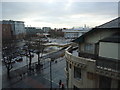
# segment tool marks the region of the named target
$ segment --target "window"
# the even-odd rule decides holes
[[[84,50],[88,52],[94,51],[93,50],[93,44],[85,44],[85,46]]]
[[[76,67],[74,67],[74,78],[79,79],[81,79],[81,69]]]
[[[71,64],[69,64],[70,70],[71,68]]]
[[[68,62],[66,62],[66,69],[68,72]]]

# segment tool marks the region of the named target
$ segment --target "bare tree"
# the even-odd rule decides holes
[[[6,39],[8,40],[4,40],[2,44],[3,48],[2,46],[2,53],[3,61],[7,69],[7,75],[9,79],[10,77],[10,72],[13,67],[12,64],[16,61],[11,60],[15,57],[13,55],[15,54],[13,54],[16,50],[16,43],[14,39]]]
[[[42,64],[41,63],[41,59],[40,58],[42,57],[45,47],[44,43],[46,42],[44,41],[45,39],[46,38],[42,37],[39,36],[34,42],[33,47],[35,50],[35,52],[38,56],[38,61],[37,68],[39,68]]]
[[[7,58],[4,58],[4,63],[7,69],[7,75],[9,79],[10,77],[10,72],[12,69],[13,68],[12,63],[12,56],[8,56]]]
[[[29,67],[29,70],[33,69],[31,67],[32,62],[32,58],[35,57],[30,53],[33,52],[32,45],[30,44],[31,40],[32,39],[28,40],[28,42],[26,42],[26,44],[23,50],[25,50],[26,53],[24,55],[29,58],[29,65],[28,63]]]

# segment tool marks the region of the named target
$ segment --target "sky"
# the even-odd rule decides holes
[[[14,20],[23,21],[25,22],[25,26],[39,27],[43,27],[60,28],[64,28],[81,27],[85,25],[85,24],[90,27],[93,27],[98,26],[109,21],[118,17],[118,2],[77,2],[79,1],[74,2],[73,0],[61,1],[57,2],[54,0],[47,0],[49,1],[41,2],[2,2],[2,20]]]

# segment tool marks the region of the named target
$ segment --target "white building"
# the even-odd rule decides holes
[[[5,24],[10,24],[12,28],[12,35],[15,36],[16,39],[23,38],[24,37],[26,33],[25,26],[23,21],[19,21],[7,20],[3,20],[2,23]]]
[[[91,29],[89,28],[73,28],[71,29],[63,30],[64,34],[64,37],[68,39],[72,39],[76,38],[89,31]]]
[[[47,33],[52,29],[49,27],[43,27],[42,30],[46,33]]]
[[[120,23],[120,18],[117,18],[96,28],[94,28],[88,32],[78,38],[72,41],[78,44],[73,46],[72,46],[67,49],[66,49],[65,53],[66,61],[66,69],[65,69],[67,80],[67,84],[68,88],[73,88],[76,90],[78,90],[78,88],[94,88],[102,90],[103,88],[105,89],[112,90],[112,88],[116,88],[116,89],[120,88],[120,58],[119,54],[120,50],[119,45],[120,47],[120,26],[118,26],[118,23]],[[117,22],[118,20],[119,22],[115,24],[114,22]],[[78,48],[75,47],[78,46]]]
[[[25,28],[24,22],[20,21],[14,21],[15,29],[15,35],[26,33]]]

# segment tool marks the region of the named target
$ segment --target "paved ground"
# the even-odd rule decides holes
[[[46,88],[50,87],[50,70],[49,66],[50,62],[46,60],[46,61],[43,62],[44,64],[43,68],[45,69],[41,70],[42,71],[38,73],[38,71],[36,74],[36,71],[30,73],[26,73],[27,72],[26,70],[28,69],[24,70],[26,68],[27,62],[26,57],[22,58],[24,59],[22,62],[18,62],[13,65],[14,69],[13,67],[12,72],[13,78],[10,80],[9,80],[5,77],[7,77],[6,74],[6,67],[4,66],[2,67],[3,71],[2,75],[3,73],[2,81],[3,87],[8,88],[6,87],[19,88]],[[66,58],[61,58],[57,59],[58,62],[57,63],[53,62],[52,63],[52,81],[53,87],[59,88],[58,87],[58,83],[60,79],[62,80],[66,87],[66,81],[64,69],[66,64],[65,59]],[[57,42],[55,43],[62,44],[67,43],[70,41],[66,41],[63,39],[51,39],[52,42]],[[15,72],[16,72],[20,73],[21,71],[21,70],[25,72],[24,78],[23,76],[21,81],[21,77],[19,76],[14,76]],[[62,53],[60,52],[56,53],[54,53],[55,55],[50,54],[44,57],[43,58],[56,57],[60,55]],[[33,63],[37,61],[37,56],[36,54],[32,61]]]
[[[21,78],[19,77],[17,77],[8,81],[9,80],[4,80],[7,78],[2,78],[4,79],[3,82],[3,87],[8,88],[6,87],[11,88],[50,88],[50,70],[49,63],[50,65],[49,61],[45,61],[47,62],[44,62],[44,67],[43,65],[44,70],[43,68],[40,72],[34,72],[31,74],[29,74],[23,77],[21,81]],[[54,88],[58,88],[58,86],[59,80],[63,80],[62,81],[65,85],[66,87],[66,81],[64,69],[66,64],[64,56],[63,58],[56,59],[57,63],[56,64],[54,60],[52,63],[52,87]]]

